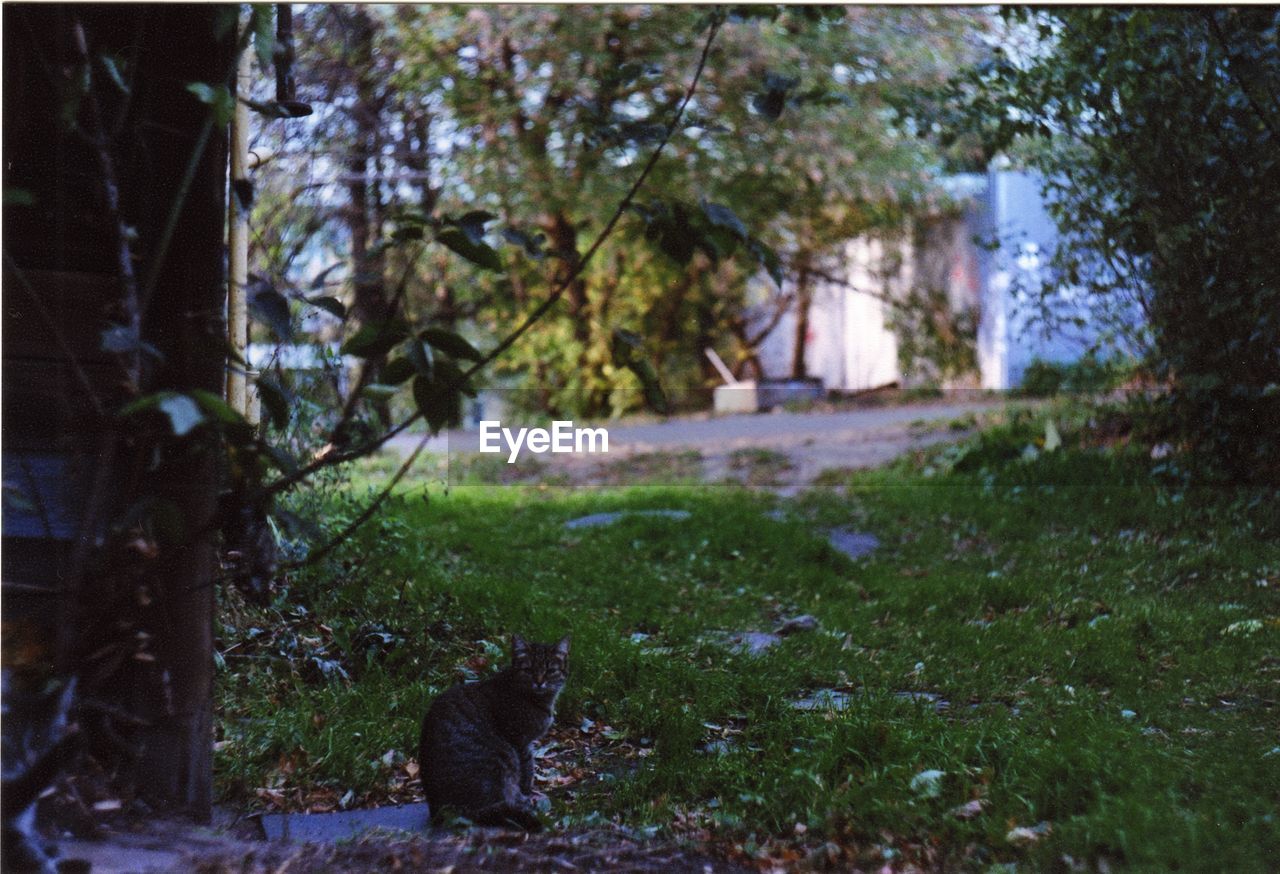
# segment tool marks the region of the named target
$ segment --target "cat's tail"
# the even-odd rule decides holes
[[[542,831],[543,824],[529,808],[503,801],[470,813],[467,818],[477,825],[503,827],[509,828],[513,826],[532,832]]]

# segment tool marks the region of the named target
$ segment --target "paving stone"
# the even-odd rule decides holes
[[[879,547],[880,541],[874,535],[849,529],[838,528],[829,530],[827,534],[828,543],[836,550],[851,559],[855,560],[870,553]]]
[[[659,509],[657,510],[639,510],[596,513],[566,521],[563,526],[568,529],[576,529],[596,527],[612,524],[626,517],[654,517],[665,518],[680,521],[688,519],[691,515],[688,511],[680,510]]]
[[[296,813],[264,814],[261,819],[266,837],[271,840],[291,840],[299,842],[335,842],[352,838],[370,829],[384,829],[415,832],[423,831],[429,825],[429,806],[423,802],[419,803],[325,813]]]

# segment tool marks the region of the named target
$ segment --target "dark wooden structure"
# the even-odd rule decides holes
[[[191,82],[224,83],[231,73],[234,34],[218,24],[227,7],[204,5],[4,5],[3,463],[3,606],[7,659],[45,660],[63,673],[80,672],[93,649],[116,633],[124,610],[148,643],[95,695],[144,719],[135,739],[140,754],[129,767],[139,793],[154,805],[207,818],[211,800],[212,644],[216,565],[212,537],[218,483],[215,453],[194,454],[182,465],[152,469],[119,406],[128,399],[164,389],[221,391],[225,361],[225,131],[211,124],[210,109],[186,89]],[[180,541],[145,565],[146,598],[113,588],[105,547],[141,501],[165,501],[186,523]],[[144,309],[140,340],[153,350],[136,357],[111,340],[136,302]],[[154,273],[151,300],[130,300],[129,269],[135,289]]]

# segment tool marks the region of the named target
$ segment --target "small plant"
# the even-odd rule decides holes
[[[731,472],[742,476],[746,485],[778,485],[783,475],[794,470],[795,466],[788,456],[778,451],[760,448],[745,448],[732,451],[729,455],[728,467]]]
[[[1115,357],[1103,359],[1087,354],[1073,362],[1052,362],[1036,359],[1025,370],[1018,391],[1023,396],[1041,398],[1054,396],[1061,393],[1096,394],[1116,388],[1133,375],[1134,363],[1122,357]]]

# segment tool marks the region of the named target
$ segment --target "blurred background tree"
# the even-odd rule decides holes
[[[1054,286],[1072,286],[1124,309],[1136,305],[1145,316],[1153,372],[1168,390],[1157,401],[1167,437],[1193,450],[1201,470],[1240,480],[1280,480],[1280,261],[1274,252],[1280,231],[1280,11],[1263,7],[1200,10],[1093,8],[1005,11],[1010,38],[985,62],[954,81],[941,97],[954,133],[982,154],[1011,153],[1043,175],[1052,214],[1068,242],[1053,255]]]
[[[258,144],[276,165],[260,170],[258,266],[274,283],[305,283],[338,259],[347,265],[323,278],[351,308],[354,324],[382,318],[404,265],[398,249],[379,245],[444,215],[464,219],[460,244],[429,247],[406,283],[404,307],[411,322],[458,326],[481,346],[523,317],[569,272],[623,195],[685,94],[708,11],[689,7],[407,7],[309,8],[302,17],[298,77],[318,112],[314,124],[285,135],[271,128]],[[980,55],[984,12],[929,8],[753,7],[733,16],[718,38],[698,93],[630,215],[552,311],[498,364],[508,383],[532,389],[524,395],[546,412],[602,416],[641,404],[638,378],[614,355],[616,330],[633,331],[675,396],[692,400],[716,380],[701,351],[712,346],[740,370],[749,369],[756,350],[783,308],[800,302],[798,375],[803,375],[804,316],[817,276],[839,272],[843,242],[860,233],[901,231],[910,217],[942,201],[939,153],[894,111],[895,95],[942,81]]]

